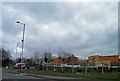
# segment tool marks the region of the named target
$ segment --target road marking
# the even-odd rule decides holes
[[[42,79],[44,78],[39,78],[31,76],[26,76],[34,79]]]

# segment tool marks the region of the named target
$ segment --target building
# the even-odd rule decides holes
[[[67,64],[65,63],[70,64],[74,64],[78,63],[78,58],[73,55],[72,56],[65,58],[57,57],[52,59],[52,62],[56,64],[57,63],[58,64],[62,64],[60,63]]]
[[[52,59],[52,63],[53,63],[57,64],[55,63],[59,64],[62,63],[62,59],[59,57],[54,58]]]
[[[108,63],[104,65],[110,64],[111,65],[116,65],[114,66],[118,65],[119,61],[119,57],[117,55],[109,56],[101,56],[97,55],[95,56],[90,56],[88,57],[88,61],[90,65],[95,65],[95,63],[104,63],[102,62],[106,63]]]

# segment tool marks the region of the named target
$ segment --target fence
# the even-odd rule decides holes
[[[94,73],[101,72],[101,68],[100,66],[98,70],[98,67],[94,66],[86,66],[74,65],[60,64],[45,64],[47,65],[43,65],[43,69],[40,70],[45,70],[55,72],[67,72],[80,73]],[[107,71],[105,67],[104,70],[104,72],[110,72],[115,71],[113,72],[118,72],[118,70],[119,66],[110,66],[110,69],[108,70]],[[36,68],[39,69],[39,68],[40,67]]]

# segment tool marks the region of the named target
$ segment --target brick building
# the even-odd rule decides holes
[[[119,61],[119,57],[117,55],[111,56],[101,56],[98,55],[94,56],[90,56],[88,57],[88,61],[90,65],[94,65],[96,61],[97,63],[99,61],[100,62],[105,61],[103,62],[107,61],[105,62],[110,62],[111,65],[118,65]]]
[[[52,59],[52,62],[56,64],[56,63],[59,64],[64,63],[62,64],[68,63],[69,64],[74,63],[74,64],[78,63],[78,58],[73,55],[72,56],[65,58],[57,57]]]

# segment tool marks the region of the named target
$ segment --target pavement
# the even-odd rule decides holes
[[[27,76],[32,76],[40,78],[43,78],[51,80],[60,81],[117,81],[115,80],[99,80],[86,78],[74,78],[66,77],[56,76],[52,76],[40,75],[28,74],[24,74]]]
[[[25,76],[29,76],[38,78],[42,78],[54,80],[70,80],[73,79],[71,80],[76,79],[86,79],[84,78],[74,78],[68,77],[56,76],[52,76],[42,75],[34,74],[22,73],[18,73],[17,70],[13,69],[7,69],[9,70],[4,69],[3,72],[4,70],[3,76],[4,78],[4,73],[6,73],[11,72],[9,74],[13,73],[17,75]],[[93,79],[92,78],[92,80],[93,80]]]
[[[56,80],[51,80],[43,78],[40,78],[32,76],[26,76],[23,74],[18,74],[8,73],[5,69],[2,74],[2,81],[54,81]]]
[[[75,78],[65,77],[57,76],[53,76],[41,75],[29,74],[23,73],[23,75],[28,76],[32,76],[40,78],[43,78],[56,80],[69,79],[80,79],[80,78]],[[81,80],[82,79],[84,78],[81,78]]]
[[[21,73],[19,74],[15,73],[17,74],[7,73],[10,71],[17,72],[14,70],[9,70],[3,69],[2,79],[4,79],[1,81],[7,81],[5,80],[10,81],[25,81],[23,80],[28,81],[117,81],[115,80],[103,80],[89,79],[85,78],[87,79],[83,78],[72,78],[68,77],[54,76],[41,75],[31,74]]]

